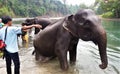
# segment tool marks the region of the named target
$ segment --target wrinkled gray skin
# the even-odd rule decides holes
[[[41,31],[35,36],[34,43],[35,51],[36,55],[35,56],[37,61],[39,57],[53,57],[57,56],[59,60],[61,69],[66,70],[68,69],[67,52],[69,52],[70,58],[70,63],[75,63],[76,59],[76,53],[77,53],[76,49],[78,42],[78,40],[79,38],[85,41],[92,41],[96,44],[98,45],[101,61],[102,64],[99,65],[101,69],[105,69],[107,67],[108,63],[106,51],[106,45],[107,41],[106,37],[106,33],[101,24],[101,22],[99,18],[95,14],[92,10],[88,9],[86,9],[78,11],[75,15],[71,15],[64,18],[55,23],[48,26],[42,31]],[[63,27],[64,26],[66,27]]]

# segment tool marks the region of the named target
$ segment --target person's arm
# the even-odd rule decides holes
[[[32,29],[31,28],[33,27],[38,28],[42,28],[42,26],[40,25],[32,25],[28,26],[22,26],[22,30]]]

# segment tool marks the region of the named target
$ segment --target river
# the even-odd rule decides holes
[[[79,42],[77,48],[77,58],[76,65],[69,65],[69,67],[68,71],[63,71],[60,69],[59,62],[57,58],[50,61],[46,63],[44,63],[36,62],[33,55],[32,56],[32,51],[34,50],[32,42],[33,36],[34,38],[33,33],[32,33],[31,37],[29,38],[29,42],[23,44],[21,39],[20,37],[18,41],[19,45],[20,51],[19,50],[21,65],[21,74],[120,74],[120,21],[110,20],[102,20],[102,23],[105,29],[106,29],[108,42],[107,43],[107,51],[108,61],[109,63],[107,68],[103,70],[99,68],[99,64],[101,63],[99,54],[98,47],[90,41],[86,42],[79,40]],[[0,58],[0,74],[6,74],[5,62],[4,60]],[[14,22],[14,25],[16,25],[21,22]],[[14,70],[13,64],[12,67]]]

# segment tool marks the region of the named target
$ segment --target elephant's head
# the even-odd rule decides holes
[[[28,26],[34,24],[38,24],[42,26],[41,30],[42,29],[43,29],[47,26],[53,22],[49,19],[47,18],[34,18],[32,19],[26,19],[24,22],[24,24]]]
[[[97,15],[95,15],[95,14],[92,10],[88,9],[86,9],[78,11],[75,15],[71,15],[67,17],[65,26],[70,30],[73,35],[80,38],[85,41],[92,41],[96,44],[98,45],[100,55],[102,64],[101,63],[100,68],[104,69],[106,68],[108,63],[106,49],[107,42],[106,33],[102,25],[101,26],[101,21]]]
[[[28,26],[33,24],[37,24],[36,23],[38,19],[36,18],[32,18],[34,19],[26,19],[24,23],[24,24]]]

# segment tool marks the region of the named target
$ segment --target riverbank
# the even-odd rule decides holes
[[[103,18],[101,17],[102,20],[114,21],[120,21],[120,18]]]

